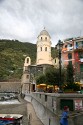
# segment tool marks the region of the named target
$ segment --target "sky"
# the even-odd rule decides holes
[[[51,37],[52,46],[55,46],[60,38],[60,40],[63,40],[69,38],[83,36],[83,0],[0,0],[0,39],[16,39],[22,42],[28,42],[36,44],[37,40],[37,38],[40,33],[44,28],[47,30]]]

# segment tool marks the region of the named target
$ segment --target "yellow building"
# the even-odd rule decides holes
[[[47,32],[45,29],[41,31],[37,39],[37,54],[36,65],[40,65],[44,64],[53,65],[52,63],[51,52],[51,38],[48,32]]]

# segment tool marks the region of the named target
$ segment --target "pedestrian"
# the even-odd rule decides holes
[[[68,117],[69,107],[68,106],[64,106],[64,110],[61,117],[60,121],[60,125],[68,125]]]

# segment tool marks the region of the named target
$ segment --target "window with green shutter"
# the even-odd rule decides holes
[[[80,64],[80,71],[83,72],[83,64]]]

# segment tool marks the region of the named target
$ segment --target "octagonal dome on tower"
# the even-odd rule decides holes
[[[42,35],[45,35],[50,37],[51,38],[49,34],[45,29],[44,27],[44,30],[41,31],[38,37]]]

